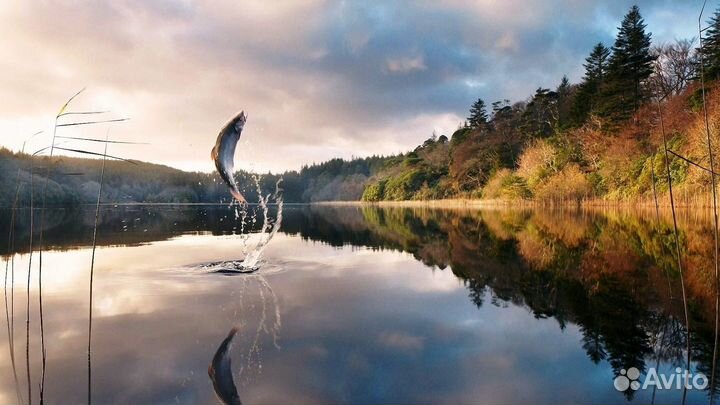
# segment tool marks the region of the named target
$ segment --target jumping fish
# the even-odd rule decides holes
[[[239,140],[247,117],[243,110],[227,122],[220,132],[217,138],[216,143],[211,152],[211,157],[221,177],[230,189],[231,193],[236,200],[241,203],[247,202],[240,192],[233,176],[234,168],[234,156],[237,143]]]
[[[233,380],[233,376],[231,368],[231,361],[229,352],[232,345],[232,341],[238,330],[238,327],[233,327],[225,339],[221,343],[216,352],[208,369],[208,373],[213,385],[214,390],[221,403],[225,405],[242,405],[235,385]]]

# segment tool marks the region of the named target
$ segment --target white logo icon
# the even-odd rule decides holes
[[[614,386],[616,390],[621,391],[625,391],[629,389],[637,390],[642,386],[638,380],[640,376],[640,372],[636,367],[632,367],[627,370],[623,369],[620,370],[620,375],[614,379]]]

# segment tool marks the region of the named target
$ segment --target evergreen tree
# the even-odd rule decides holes
[[[585,59],[586,63],[582,65],[585,67],[584,82],[602,83],[603,79],[607,72],[608,57],[610,56],[610,50],[601,42],[595,45],[590,55]]]
[[[546,137],[553,134],[558,122],[558,93],[545,88],[538,88],[529,102],[528,102],[522,115],[522,121],[521,128],[524,133],[533,137]]]
[[[571,86],[568,77],[564,74],[559,85],[558,86],[557,90],[556,90],[558,94],[563,94],[563,95],[568,93]]]
[[[493,114],[492,121],[505,118],[511,113],[512,109],[510,105],[510,99],[505,99],[503,100],[499,100],[492,103],[492,110]]]
[[[653,64],[655,57],[650,53],[651,34],[645,32],[646,25],[637,6],[633,6],[623,19],[614,45],[608,66],[608,75],[602,87],[602,101],[601,112],[604,117],[615,123],[629,118],[639,107],[647,95],[644,86],[645,82],[653,72]]]
[[[720,78],[720,10],[718,8],[708,22],[709,26],[706,32],[706,36],[703,40],[700,55],[702,57],[705,79],[707,80],[711,80]]]
[[[571,109],[572,124],[576,126],[582,126],[591,112],[595,110],[598,99],[600,89],[607,74],[610,51],[603,43],[598,43],[593,48],[590,55],[585,60],[585,74],[582,82],[579,87]]]
[[[468,119],[469,126],[473,128],[479,128],[483,127],[487,124],[488,118],[485,103],[480,97],[470,108],[470,115]]]
[[[570,124],[570,117],[577,86],[571,85],[569,80],[566,75],[563,75],[561,81],[556,90],[557,96],[557,126],[559,130],[566,129]]]

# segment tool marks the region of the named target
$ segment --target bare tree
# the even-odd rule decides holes
[[[683,39],[677,40],[673,43],[656,45],[651,50],[652,54],[656,57],[654,64],[654,71],[649,80],[648,84],[655,95],[661,97],[678,94],[687,87],[690,82],[695,78],[698,59],[698,55],[693,45],[695,38],[690,39]]]

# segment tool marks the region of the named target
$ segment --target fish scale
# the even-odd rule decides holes
[[[227,122],[218,135],[216,143],[211,152],[211,157],[221,177],[229,188],[232,195],[239,203],[246,203],[245,199],[239,190],[233,175],[234,171],[234,158],[236,146],[240,138],[245,123],[247,118],[243,110]]]

